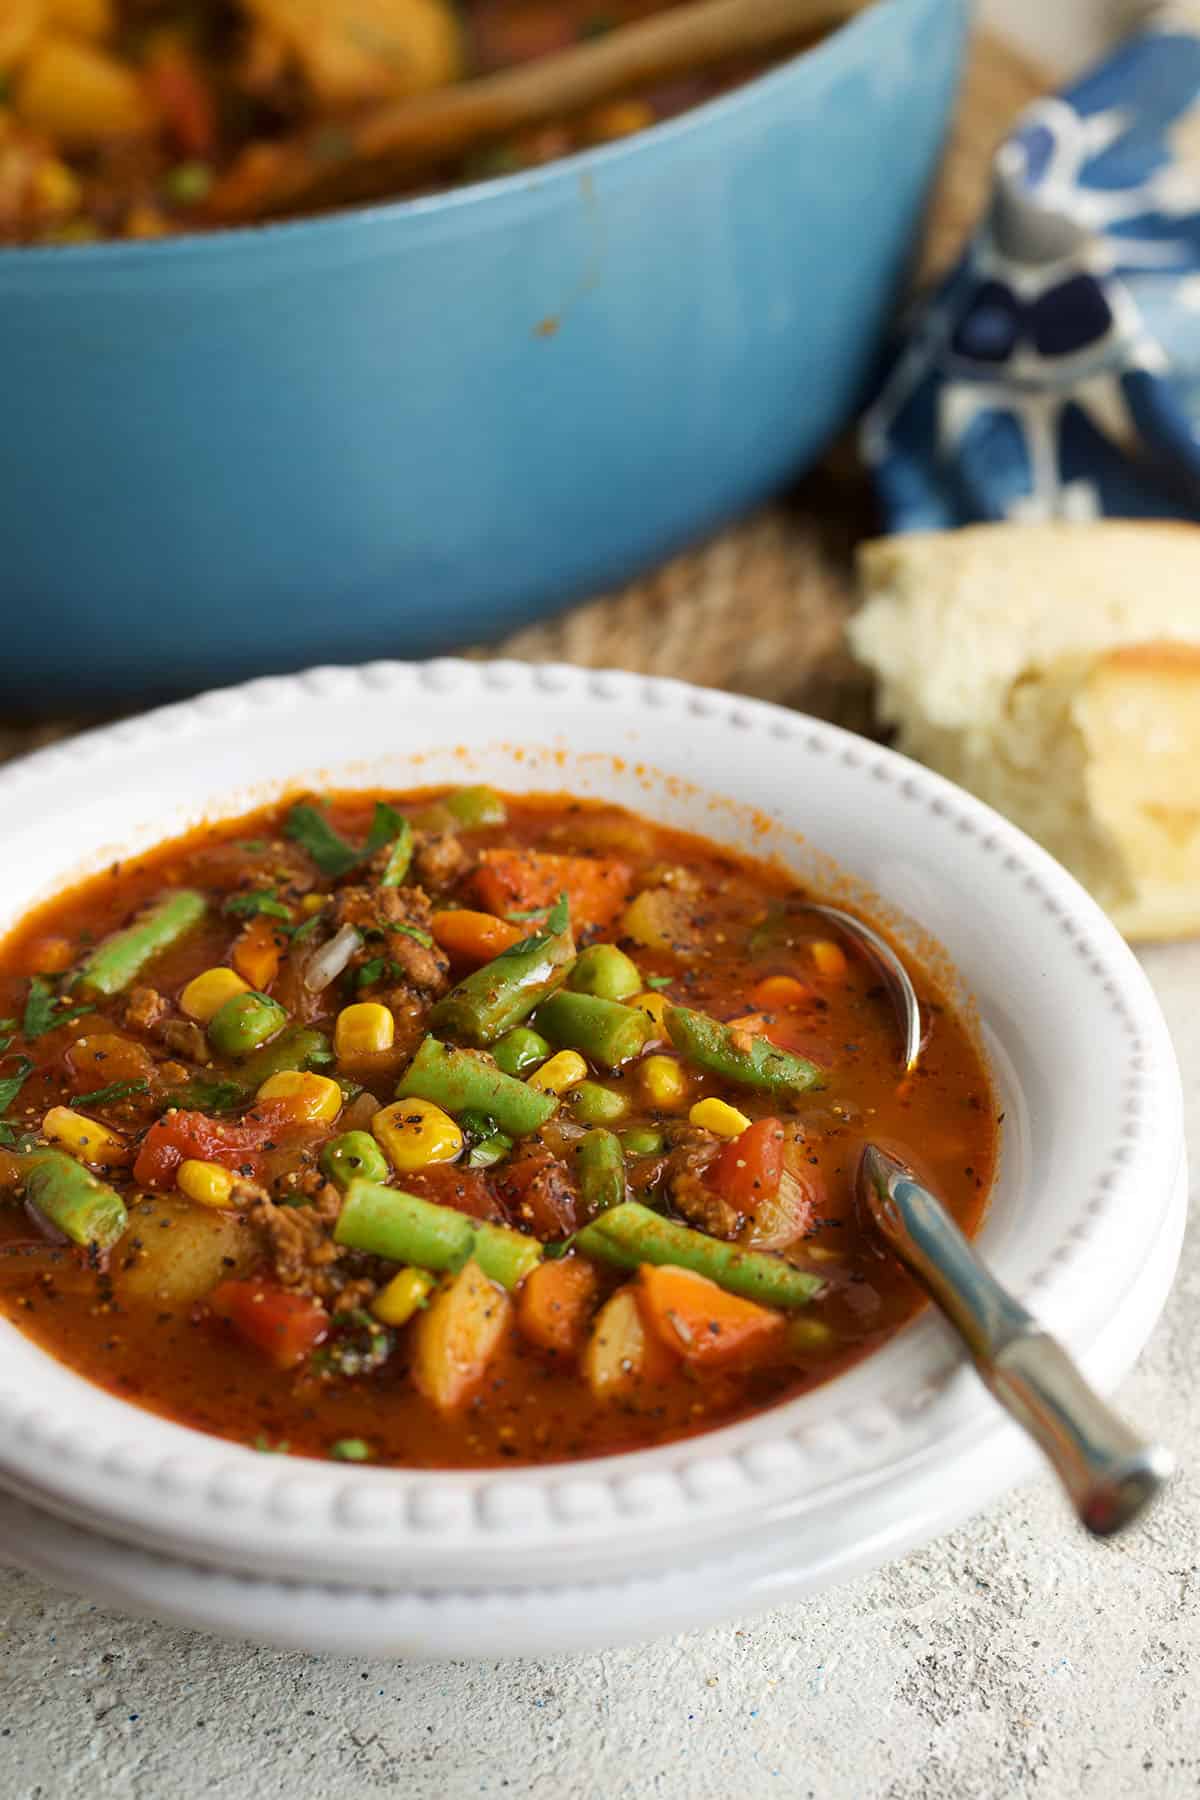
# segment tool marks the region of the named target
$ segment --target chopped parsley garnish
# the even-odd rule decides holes
[[[49,978],[35,974],[30,980],[29,991],[21,1026],[24,1038],[32,1040],[59,1026],[94,1010],[90,1005],[65,1006]]]
[[[351,1462],[364,1462],[370,1460],[373,1453],[366,1441],[360,1438],[345,1438],[335,1441],[330,1447],[329,1454],[331,1458]]]
[[[97,1105],[111,1104],[148,1091],[149,1085],[148,1079],[141,1078],[127,1081],[118,1081],[86,1094],[75,1096],[72,1103],[76,1105],[90,1104]]]
[[[251,1447],[261,1453],[286,1455],[290,1453],[290,1445],[288,1440],[280,1440],[273,1444],[265,1434],[260,1431],[254,1439]]]
[[[216,1113],[233,1110],[245,1099],[245,1091],[238,1083],[228,1080],[215,1080],[197,1076],[185,1086],[169,1095],[166,1100],[164,1110],[173,1107]]]
[[[303,848],[324,874],[336,878],[348,873],[397,837],[405,824],[404,818],[386,803],[377,802],[366,844],[361,851],[351,845],[333,828],[321,807],[304,802],[293,807],[284,824],[284,834]]]
[[[302,923],[291,930],[290,935],[293,943],[300,942],[312,935],[323,924],[323,916],[321,912],[317,912]]]
[[[555,937],[567,929],[569,922],[569,906],[566,892],[560,894],[547,916],[541,930],[502,951],[495,960],[536,952],[547,947]]]
[[[13,1104],[34,1064],[28,1057],[20,1056],[15,1069],[11,1075],[0,1078],[0,1113],[5,1112]]]
[[[275,887],[263,890],[232,895],[224,902],[223,911],[230,915],[251,918],[262,914],[290,922],[290,909],[276,897]]]
[[[385,957],[372,958],[357,971],[356,986],[360,988],[368,987],[386,979],[399,979],[403,972],[395,962]]]

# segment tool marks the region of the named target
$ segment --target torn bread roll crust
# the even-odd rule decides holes
[[[1107,522],[1083,525],[994,525],[892,538],[864,545],[858,562],[865,603],[849,627],[853,649],[879,679],[879,716],[898,731],[898,748],[969,789],[1037,838],[1085,884],[1130,939],[1158,939],[1200,932],[1200,526]]]

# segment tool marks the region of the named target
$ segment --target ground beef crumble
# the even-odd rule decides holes
[[[744,1221],[742,1215],[706,1183],[705,1176],[720,1150],[720,1145],[709,1133],[691,1128],[678,1137],[667,1160],[666,1179],[672,1203],[677,1211],[693,1225],[717,1237],[730,1240],[736,1237]]]
[[[260,1189],[248,1212],[251,1223],[264,1235],[276,1280],[285,1287],[300,1290],[342,1311],[365,1306],[377,1290],[376,1280],[339,1266],[344,1253],[331,1236],[341,1209],[342,1197],[332,1183],[323,1182],[306,1204],[279,1206]]]
[[[342,889],[336,896],[333,921],[338,930],[348,922],[370,936],[358,959],[360,963],[382,954],[396,964],[411,985],[427,997],[439,996],[448,985],[449,960],[431,938],[433,908],[429,897],[421,887],[378,887],[355,885]],[[420,939],[411,935],[414,931],[421,934]]]

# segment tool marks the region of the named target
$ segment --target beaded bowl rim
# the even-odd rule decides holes
[[[382,1469],[260,1455],[107,1396],[5,1325],[6,1371],[0,1378],[0,1482],[52,1511],[222,1566],[310,1574],[317,1556],[329,1581],[372,1578],[386,1585],[522,1585],[535,1567],[542,1581],[578,1582],[580,1569],[649,1566],[664,1553],[698,1561],[744,1538],[748,1523],[816,1529],[821,1511],[873,1487],[888,1488],[937,1458],[950,1462],[1000,1429],[999,1417],[927,1314],[843,1378],[735,1424],[661,1447],[588,1461],[474,1472]],[[1094,1030],[1106,1029],[1125,1061],[1118,1116],[1104,1120],[1103,1145],[1080,1153],[1079,1194],[1023,1293],[1052,1325],[1061,1312],[1070,1346],[1083,1353],[1089,1326],[1068,1303],[1084,1269],[1091,1281],[1111,1258],[1107,1241],[1136,1198],[1147,1248],[1166,1210],[1182,1153],[1182,1107],[1177,1065],[1157,1002],[1129,949],[1088,896],[1043,850],[972,797],[903,757],[833,726],[766,703],[617,671],[443,659],[319,669],[218,690],[48,747],[0,771],[0,819],[16,852],[30,800],[70,779],[138,781],[149,751],[186,747],[191,759],[240,722],[249,745],[290,711],[317,703],[355,713],[406,698],[414,717],[463,703],[530,700],[616,719],[729,735],[732,748],[753,766],[755,742],[848,774],[864,806],[899,805],[916,831],[943,836],[982,868],[1086,982]],[[1127,1286],[1145,1259],[1130,1251],[1117,1274]],[[509,1563],[489,1577],[499,1551]]]

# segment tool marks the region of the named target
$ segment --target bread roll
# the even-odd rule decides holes
[[[898,747],[971,790],[1037,838],[1082,881],[1132,940],[1162,939],[1200,931],[1200,526],[1107,521],[1084,525],[992,525],[895,537],[864,545],[858,559],[865,602],[849,628],[853,649],[879,679],[879,715],[898,730]]]

